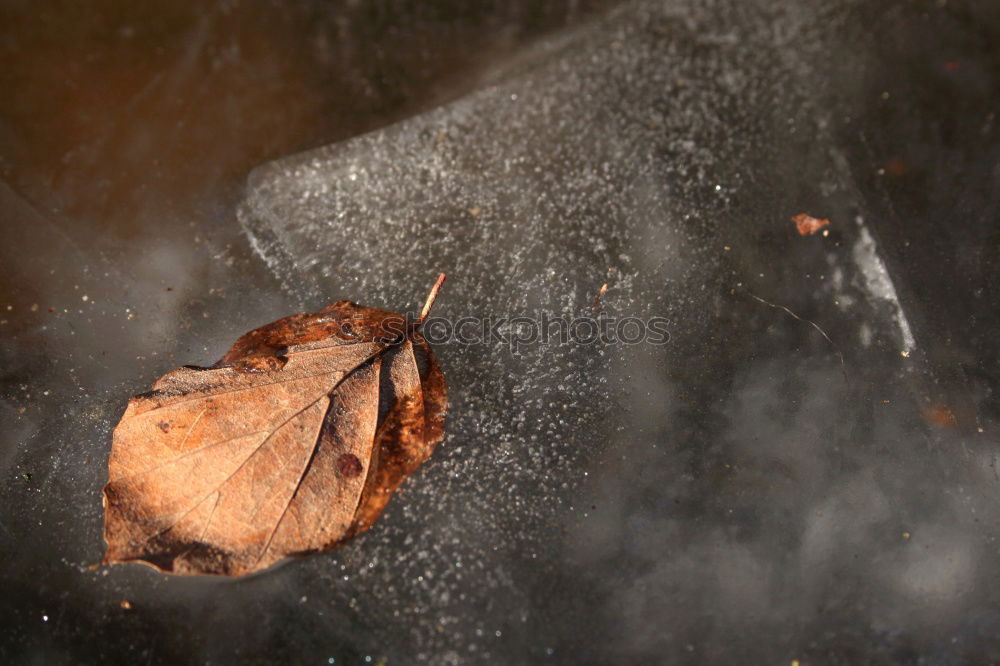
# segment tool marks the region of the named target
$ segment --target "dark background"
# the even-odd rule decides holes
[[[994,2],[825,3],[831,36],[824,52],[807,54],[835,118],[829,140],[841,150],[918,343],[912,368],[884,355],[838,417],[857,429],[836,443],[862,451],[872,467],[824,459],[822,478],[880,478],[889,516],[862,536],[845,534],[829,568],[814,572],[826,593],[790,581],[778,594],[759,592],[747,615],[727,615],[726,582],[787,574],[783,553],[797,548],[795,498],[812,514],[810,479],[785,460],[740,477],[722,458],[699,458],[678,472],[701,496],[628,481],[657,460],[613,466],[607,449],[590,445],[579,455],[615,480],[603,488],[566,477],[575,505],[596,507],[603,492],[627,497],[627,511],[602,518],[610,525],[543,540],[572,522],[563,508],[509,515],[505,547],[524,559],[537,543],[543,564],[522,561],[496,570],[479,550],[469,559],[481,568],[444,586],[453,597],[489,588],[491,601],[439,626],[408,588],[424,556],[406,541],[413,516],[387,513],[387,535],[241,582],[177,580],[138,567],[90,568],[102,555],[100,494],[111,431],[127,398],[177,364],[212,362],[243,331],[296,309],[322,306],[291,290],[256,254],[235,219],[249,171],[264,162],[384,127],[473,92],[535,61],[540,41],[577,33],[576,48],[598,33],[586,28],[620,3],[605,1],[428,2],[0,3],[0,360],[3,437],[0,447],[0,657],[10,663],[275,663],[377,663],[479,663],[738,662],[744,651],[775,663],[992,663],[1000,659],[997,439],[998,327],[1000,149],[997,144],[1000,14]],[[766,381],[807,395],[822,388],[782,383],[782,352],[790,339],[805,360],[829,360],[825,342],[809,346],[798,322],[742,304],[714,330],[760,317],[761,348],[736,352],[721,332],[691,354],[691,371],[671,375],[685,408],[664,425],[641,411],[632,417],[668,447],[759,428],[765,436],[826,442],[830,432],[801,430],[800,416],[821,418],[836,401],[810,412],[774,416],[754,401],[760,387],[729,380],[754,363],[777,363]],[[605,544],[606,534],[655,532],[647,518],[674,510],[675,497],[693,530],[710,523],[744,538],[762,523],[778,526],[754,543],[755,565],[734,558],[679,565],[657,589],[656,563],[699,558],[695,550]],[[866,577],[881,566],[949,580],[901,597]],[[713,505],[712,493],[739,498],[749,513],[732,518]],[[903,534],[935,556],[886,555]],[[750,254],[746,274],[767,269],[783,252]],[[458,395],[488,389],[455,369]],[[376,574],[353,586],[373,552],[383,557]],[[805,282],[783,286],[785,297],[809,302]],[[841,344],[849,361],[875,363],[849,342]],[[476,440],[472,431],[451,432],[450,449]],[[706,150],[725,154],[731,138],[712,136]],[[457,468],[456,454],[443,453],[439,477]],[[706,3],[677,3],[679,14],[697,14]],[[711,373],[720,354],[726,358],[725,382]],[[734,395],[749,397],[750,407],[723,408]],[[840,487],[837,503],[850,505],[852,486]],[[779,499],[771,491],[782,482],[795,486]],[[716,432],[704,424],[717,416],[728,424]],[[415,507],[434,483],[414,490]],[[885,395],[902,406],[880,412]],[[940,508],[954,499],[962,518]],[[911,525],[935,517],[923,535]],[[406,286],[417,299],[425,286]],[[824,320],[835,340],[838,324]]]

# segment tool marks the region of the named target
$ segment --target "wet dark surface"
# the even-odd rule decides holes
[[[998,409],[998,146],[996,134],[1000,15],[992,3],[727,2],[567,3],[406,3],[155,5],[92,3],[0,8],[0,161],[3,480],[0,486],[0,657],[10,663],[632,663],[990,663],[1000,660]],[[668,344],[438,344],[453,403],[446,439],[372,531],[335,552],[299,560],[245,580],[179,579],[134,566],[92,569],[102,553],[100,492],[113,428],[129,397],[178,364],[212,364],[240,334],[269,320],[345,298],[395,311],[418,306],[439,269],[450,273],[436,315],[592,317],[597,292],[605,317],[667,318]],[[832,220],[827,232],[801,238],[788,218],[803,211]]]

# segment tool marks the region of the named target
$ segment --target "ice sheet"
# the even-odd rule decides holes
[[[291,152],[376,124],[390,106],[459,48],[428,52],[428,35],[482,37],[476,16],[497,16],[500,27],[534,8],[526,2],[469,17],[447,2],[269,6],[225,3],[160,19],[93,13],[75,50],[41,18],[35,30],[48,49],[18,68],[18,102],[0,117],[0,205],[7,222],[1,254],[13,294],[1,313],[4,441],[0,451],[0,658],[13,663],[201,663],[454,664],[994,662],[999,660],[995,406],[995,297],[987,285],[996,196],[995,82],[985,4],[671,0],[633,3],[595,24],[551,38],[503,62],[506,78],[442,108],[347,142],[267,163],[242,186],[246,156]],[[447,319],[594,316],[595,296],[605,317],[666,318],[668,344],[437,344],[453,400],[446,440],[370,532],[339,549],[238,581],[171,578],[134,565],[91,569],[102,555],[100,495],[111,432],[128,398],[177,365],[212,363],[238,335],[269,320],[342,298],[396,310],[416,308],[439,270],[450,276],[434,313]],[[944,369],[976,377],[968,405],[937,398]],[[789,218],[802,211],[831,220],[827,235],[799,236]],[[50,94],[68,104],[37,122],[25,120]],[[161,38],[166,54],[146,53]],[[379,21],[402,23],[379,34]]]
[[[450,276],[437,313],[454,322],[461,317],[592,317],[595,295],[607,283],[601,306],[607,316],[669,319],[669,345],[533,345],[512,352],[508,343],[439,346],[454,404],[444,447],[398,501],[384,531],[338,557],[378,557],[392,572],[371,572],[355,608],[370,628],[388,607],[403,615],[410,634],[379,633],[388,655],[451,663],[549,657],[560,663],[740,659],[781,663],[810,654],[842,654],[859,644],[932,646],[945,639],[924,632],[936,616],[910,605],[933,598],[961,606],[996,563],[973,565],[988,539],[961,515],[993,500],[959,490],[994,483],[986,457],[957,479],[943,469],[934,509],[916,507],[917,468],[907,455],[922,424],[907,379],[919,347],[867,219],[868,211],[833,130],[845,109],[825,90],[828,52],[837,46],[845,70],[861,62],[842,50],[851,3],[648,2],[632,4],[491,88],[379,132],[268,164],[254,171],[240,219],[253,246],[295,297],[313,303],[345,296],[386,307],[413,306],[439,269]],[[801,238],[788,218],[799,211],[833,219],[827,233]],[[899,403],[912,417],[887,426],[876,412]]]

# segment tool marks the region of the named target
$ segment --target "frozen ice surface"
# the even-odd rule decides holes
[[[27,302],[2,312],[5,446],[0,447],[0,660],[29,663],[990,663],[1000,661],[994,366],[960,357],[978,391],[968,412],[939,403],[940,355],[951,332],[988,331],[989,343],[958,341],[951,347],[975,356],[997,353],[990,325],[959,325],[941,312],[995,322],[996,299],[944,278],[983,274],[971,249],[974,217],[996,211],[993,82],[973,29],[976,4],[678,0],[632,3],[592,26],[548,39],[494,85],[434,111],[346,142],[266,164],[251,174],[238,224],[228,216],[228,201],[124,212],[146,243],[110,238],[84,242],[105,220],[75,223],[88,198],[172,179],[191,145],[138,181],[115,176],[122,165],[145,167],[143,147],[158,127],[171,138],[176,104],[208,124],[193,135],[195,146],[243,103],[221,145],[266,114],[236,95],[252,60],[229,48],[230,2],[199,23],[183,70],[146,88],[139,108],[168,109],[69,155],[70,167],[32,189],[9,187],[4,153],[0,208],[11,221],[0,252]],[[669,344],[436,345],[453,399],[446,439],[368,534],[328,552],[237,581],[167,577],[135,565],[90,569],[102,554],[100,492],[112,430],[129,396],[180,363],[212,363],[240,333],[297,310],[344,298],[397,311],[419,307],[438,270],[450,275],[434,314],[456,323],[462,317],[593,317],[595,295],[607,316],[668,319]],[[941,221],[919,204],[893,217],[886,211],[909,195],[872,186],[881,159],[902,139],[925,155],[928,201],[938,203]],[[802,211],[832,220],[827,234],[799,237],[789,217]],[[119,145],[125,157],[91,183],[81,167]],[[198,53],[225,45],[220,73],[200,81]],[[197,116],[197,101],[218,93],[236,101]],[[290,124],[316,101],[288,99]],[[955,110],[924,105],[925,86]],[[204,158],[218,172],[223,146]],[[31,203],[54,187],[48,208]]]
[[[692,659],[781,663],[812,654],[848,655],[859,645],[888,655],[908,644],[946,652],[953,632],[978,632],[960,623],[943,628],[923,603],[975,606],[976,587],[998,574],[998,564],[976,558],[997,534],[973,523],[974,504],[995,512],[993,484],[989,463],[959,464],[943,454],[935,487],[916,489],[925,463],[910,462],[910,446],[932,447],[916,419],[886,428],[871,404],[917,410],[903,357],[919,347],[866,219],[868,212],[835,134],[843,107],[827,93],[830,52],[836,47],[839,72],[849,71],[863,56],[843,50],[848,3],[636,2],[582,33],[552,45],[532,63],[498,84],[429,113],[353,140],[269,163],[253,172],[240,218],[253,246],[295,297],[314,306],[341,296],[384,307],[415,307],[438,270],[450,275],[436,313],[454,322],[463,317],[586,317],[604,282],[603,310],[608,316],[666,317],[671,337],[668,345],[440,344],[452,398],[447,440],[397,501],[378,532],[336,554],[357,590],[351,606],[370,639],[394,659],[447,663],[553,661],[558,663],[671,662]],[[828,234],[799,238],[788,217],[804,211],[832,219]],[[834,343],[787,310],[762,304],[754,295],[818,323]],[[318,557],[301,569],[327,573],[331,565]],[[967,621],[996,627],[1000,617],[973,615]]]

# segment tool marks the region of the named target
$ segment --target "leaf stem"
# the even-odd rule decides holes
[[[415,325],[419,327],[427,317],[437,297],[439,291],[444,282],[446,277],[444,273],[440,273],[435,283],[431,289]]]

